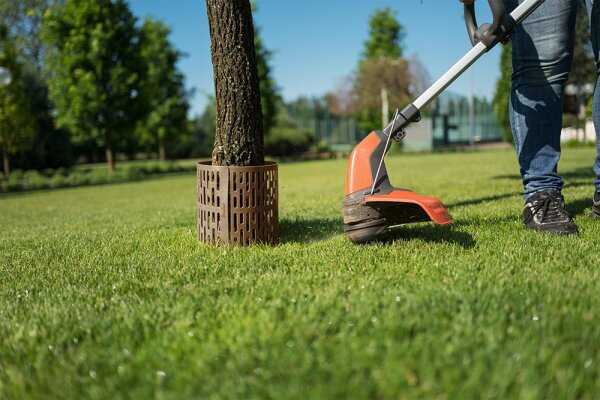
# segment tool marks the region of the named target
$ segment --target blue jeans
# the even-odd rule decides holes
[[[562,108],[564,87],[569,75],[573,58],[576,14],[578,0],[547,0],[515,30],[512,41],[513,57],[513,69],[511,97],[509,107],[511,123],[522,178],[525,189],[524,195],[525,200],[537,191],[552,188],[561,189],[564,182],[557,170],[561,152],[560,141],[562,118]],[[600,33],[600,0],[584,0],[591,26],[591,38],[596,69],[600,75],[600,57],[599,53]],[[597,83],[594,96],[593,117],[596,131],[600,133],[600,87]],[[597,140],[597,154],[593,169],[596,175],[595,184],[596,190],[600,191],[600,140]],[[522,0],[505,0],[508,11],[512,11]]]

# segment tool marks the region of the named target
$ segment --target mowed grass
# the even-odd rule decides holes
[[[561,171],[568,180],[564,193],[582,233],[576,237],[557,237],[525,231],[520,223],[521,188],[515,156],[511,150],[486,152],[390,156],[387,162],[393,184],[442,199],[458,222],[448,227],[421,224],[397,228],[388,242],[356,247],[344,237],[340,209],[344,189],[346,160],[335,160],[280,165],[280,210],[281,244],[275,247],[223,248],[197,243],[195,236],[195,177],[182,175],[141,182],[0,196],[0,398],[288,398],[292,399],[341,398],[599,398],[600,389],[600,222],[587,219],[591,206],[593,149],[564,149]]]

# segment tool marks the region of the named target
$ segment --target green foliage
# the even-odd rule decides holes
[[[393,183],[443,199],[458,222],[444,228],[428,223],[396,227],[389,242],[354,247],[344,235],[340,212],[347,160],[280,164],[279,218],[282,243],[274,247],[226,248],[197,243],[195,225],[195,173],[141,182],[1,197],[0,278],[0,399],[153,399],[266,399],[595,399],[600,391],[599,330],[600,280],[598,245],[600,223],[588,219],[592,194],[590,161],[596,156],[593,148],[564,151],[560,169],[571,178],[564,191],[569,209],[582,229],[578,237],[564,238],[526,231],[519,220],[521,183],[513,151],[391,156],[386,161]]]
[[[567,84],[576,84],[595,83],[597,78],[597,71],[593,55],[591,51],[589,20],[582,1],[578,3],[577,17],[575,31],[575,43],[572,68]]]
[[[575,29],[575,44],[573,57],[572,68],[566,85],[573,85],[581,87],[587,84],[594,86],[597,78],[597,72],[590,41],[590,37],[589,20],[582,1],[578,3],[577,17]],[[563,113],[572,113],[575,117],[575,121],[569,126],[575,127],[583,125],[584,121],[578,120],[579,117],[585,118],[586,109],[585,108],[588,101],[593,97],[590,93],[586,93],[582,90],[581,94],[569,95],[565,95],[563,99]]]
[[[254,41],[256,60],[259,82],[259,86],[261,101],[263,127],[265,136],[268,136],[272,127],[276,124],[277,106],[280,99],[280,94],[272,73],[272,68],[270,64],[272,58],[273,52],[265,47],[265,45],[260,34],[260,29],[254,24]],[[258,8],[253,0],[251,3],[253,13],[257,12]]]
[[[194,118],[191,122],[191,128],[193,132],[193,137],[176,148],[177,154],[177,158],[185,158],[192,157],[199,158],[210,157],[213,150],[216,127],[216,108],[215,97],[211,95],[207,97],[208,102],[202,114]]]
[[[272,57],[272,52],[266,48],[260,35],[260,30],[255,27],[254,36],[254,41],[256,57],[259,82],[259,87],[261,99],[262,114],[264,133],[267,137],[275,124],[277,112],[277,104],[280,96],[274,79],[272,75],[272,70],[269,64]]]
[[[16,46],[19,50],[19,57],[21,61],[38,69],[41,69],[44,46],[40,36],[43,20],[44,12],[49,6],[50,0],[0,0],[0,24],[8,28],[8,32],[15,40]]]
[[[379,9],[374,12],[370,18],[369,23],[369,37],[364,43],[364,49],[362,55],[362,60],[381,58],[397,59],[403,57],[404,49],[402,43],[405,35],[403,25],[397,21],[396,14],[390,7],[383,9]]]
[[[56,129],[54,122],[52,106],[48,98],[48,89],[42,63],[45,48],[40,35],[43,23],[43,16],[50,4],[50,0],[2,0],[0,4],[0,23],[8,27],[8,33],[15,43],[19,61],[23,64],[22,79],[23,88],[29,100],[34,128],[34,135],[31,149],[22,149],[11,158],[11,163],[22,168],[35,168],[69,166],[74,161],[72,155],[73,150],[70,143],[68,132]]]
[[[265,138],[264,149],[265,147],[265,154],[271,156],[290,156],[308,151],[312,145],[316,143],[316,138],[310,131],[302,129],[290,127],[275,127],[272,131],[270,135]]]
[[[23,180],[23,184],[25,188],[29,190],[42,189],[46,188],[48,186],[48,182],[47,178],[41,175],[38,171],[34,170],[28,170],[24,175]]]
[[[141,57],[146,69],[141,82],[140,96],[147,109],[143,118],[139,120],[136,129],[137,136],[143,146],[159,146],[159,155],[164,156],[165,143],[173,142],[175,139],[188,136],[187,112],[189,108],[188,97],[185,91],[183,74],[177,68],[177,63],[181,57],[180,52],[175,49],[169,40],[170,29],[161,22],[151,19],[146,19],[141,28]]]
[[[56,171],[56,173],[51,177],[49,181],[50,187],[55,188],[60,188],[65,187],[69,185],[69,181],[68,180],[60,171]]]
[[[575,114],[569,113],[563,113],[562,123],[562,127],[564,128],[569,127],[575,127],[577,122],[577,117]]]
[[[509,105],[511,89],[512,59],[512,49],[511,45],[504,45],[502,49],[500,60],[500,76],[497,82],[493,99],[493,110],[505,141],[510,143],[514,143],[510,122],[509,109]]]
[[[144,63],[140,57],[140,37],[135,25],[136,21],[125,0],[65,0],[63,4],[57,3],[45,13],[43,37],[48,48],[46,60],[49,76],[50,99],[56,105],[58,126],[68,129],[74,142],[83,143],[91,141],[111,152],[123,145],[143,110],[139,97],[144,70]],[[115,167],[109,164],[111,170]]]
[[[7,177],[10,171],[10,162],[9,157],[18,151],[25,150],[31,147],[31,143],[34,132],[30,104],[23,87],[22,78],[22,65],[18,60],[18,52],[16,46],[9,33],[0,25],[0,66],[8,71],[12,77],[9,85],[0,85],[0,148],[6,169],[4,172]]]
[[[364,49],[353,81],[354,116],[360,127],[367,132],[382,128],[382,89],[386,89],[388,93],[389,112],[393,106],[400,107],[406,103],[408,94],[409,78],[406,63],[402,58],[404,51],[402,42],[405,36],[402,24],[397,20],[394,12],[389,7],[384,9],[378,9],[371,16],[369,22],[369,36],[364,45]]]
[[[69,170],[64,168],[52,169],[46,169],[41,173],[35,170],[24,171],[20,170],[13,171],[9,179],[0,186],[0,191],[7,192],[53,188],[72,187],[120,182],[134,181],[148,178],[160,174],[164,174],[195,171],[195,163],[163,162],[137,162],[125,162],[122,168],[117,169],[114,173],[110,173],[105,169],[97,167],[87,168],[77,167]]]

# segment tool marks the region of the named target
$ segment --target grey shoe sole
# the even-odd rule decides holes
[[[527,225],[525,223],[524,227],[528,230],[539,232],[543,232],[552,235],[566,236],[577,235],[578,233],[578,228],[574,224],[570,227],[563,227],[556,229],[557,228],[551,229],[542,229],[539,227]]]

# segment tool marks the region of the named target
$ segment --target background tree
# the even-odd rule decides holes
[[[0,25],[0,66],[8,71],[11,76],[11,81],[6,85],[0,85],[0,148],[2,152],[4,177],[8,179],[10,175],[10,156],[19,150],[25,149],[31,146],[31,141],[33,134],[32,116],[30,110],[29,103],[22,84],[22,66],[17,59],[16,43],[12,42],[6,28]]]
[[[166,159],[165,143],[186,135],[188,128],[187,114],[189,109],[188,97],[184,85],[184,76],[176,67],[182,53],[175,49],[169,40],[170,29],[161,22],[151,19],[146,19],[141,28],[141,55],[146,71],[141,82],[141,97],[148,112],[139,122],[136,128],[137,135],[143,145],[157,146],[160,162]]]
[[[48,47],[46,59],[49,75],[50,98],[57,108],[57,125],[67,128],[71,132],[73,141],[81,143],[91,141],[104,148],[109,171],[114,171],[115,165],[114,151],[121,145],[128,134],[133,131],[140,114],[139,92],[143,69],[139,48],[139,35],[135,25],[136,20],[124,0],[65,0],[63,4],[57,4],[46,12],[43,38]]]
[[[15,46],[21,50],[19,56],[21,61],[31,65],[41,72],[42,69],[44,45],[40,35],[43,23],[43,17],[45,10],[49,7],[50,0],[0,0],[0,23],[7,27],[9,35],[15,39]]]
[[[214,72],[216,109],[217,116],[215,142],[212,158],[213,165],[234,165],[243,166],[264,164],[263,141],[264,143],[260,94],[254,42],[254,31],[250,0],[233,0],[226,2],[219,0],[207,0],[207,12],[210,31],[212,60]]]
[[[361,61],[354,83],[355,101],[355,113],[363,130],[370,131],[377,127],[382,128],[390,119],[388,103],[395,104],[398,108],[409,101],[408,92],[410,80],[406,61],[402,59],[379,58]]]
[[[584,125],[583,120],[585,117],[585,106],[592,92],[586,93],[584,89],[586,84],[592,87],[596,83],[597,74],[594,59],[591,50],[589,22],[588,17],[582,2],[578,2],[577,17],[575,31],[575,44],[572,68],[567,85],[570,88],[575,88],[575,94],[568,93],[564,97],[563,110],[566,122],[575,122],[576,129]]]
[[[278,89],[272,73],[270,62],[272,58],[272,51],[266,48],[260,35],[260,29],[254,26],[254,42],[260,94],[264,134],[266,137],[276,123],[277,116],[279,111],[277,106],[280,101],[280,97]],[[257,12],[257,6],[252,2],[252,8],[253,12]]]
[[[354,83],[355,116],[362,129],[370,132],[374,127],[378,127],[386,124],[389,118],[389,103],[396,104],[400,107],[408,99],[409,79],[406,62],[402,59],[404,51],[402,43],[404,36],[404,28],[397,20],[394,12],[389,7],[374,12],[369,21],[369,37],[365,42],[362,57],[359,61]]]
[[[35,132],[31,147],[24,151],[20,151],[11,158],[15,165],[20,168],[38,168],[68,166],[73,162],[72,149],[67,131],[56,129],[53,114],[53,109],[48,97],[48,88],[43,68],[43,56],[45,49],[40,33],[42,29],[44,12],[48,9],[50,0],[0,0],[0,23],[10,28],[7,33],[13,40],[18,51],[17,57],[22,66],[22,84],[30,103],[32,117]]]
[[[404,50],[402,45],[405,35],[404,28],[398,21],[395,14],[390,7],[384,9],[376,10],[370,18],[369,23],[369,37],[365,42],[361,61],[380,58],[397,59],[402,57]]]
[[[509,113],[509,105],[511,89],[512,61],[512,48],[511,43],[502,47],[500,62],[500,76],[496,84],[493,100],[493,111],[502,133],[504,140],[510,143],[514,143],[511,127]]]

